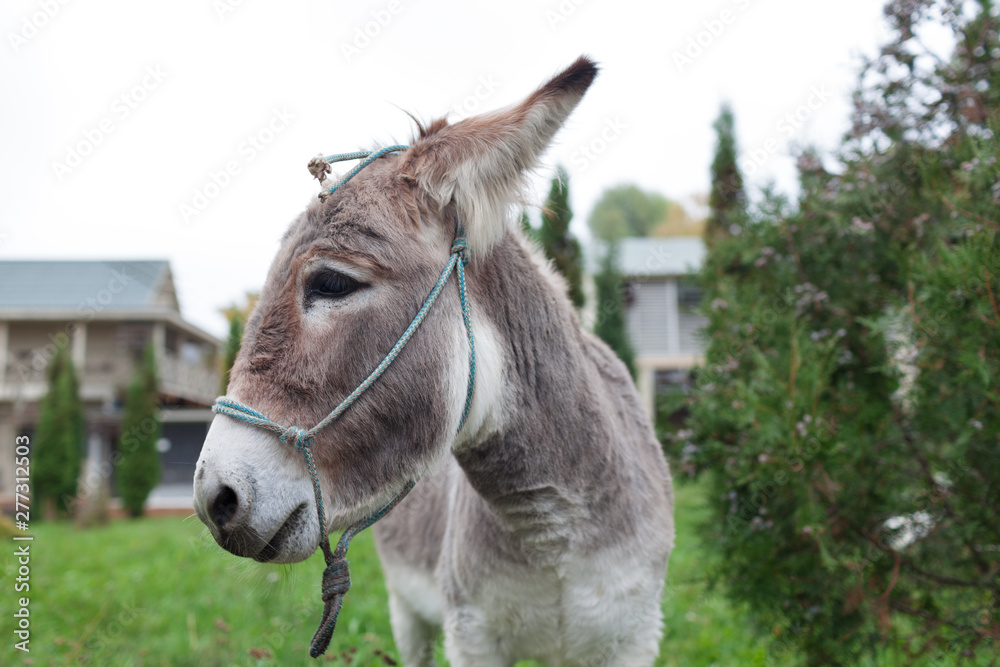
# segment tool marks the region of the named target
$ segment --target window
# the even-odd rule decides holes
[[[177,354],[179,347],[179,335],[178,331],[172,328],[167,328],[165,332],[165,340],[164,344],[166,353]]]
[[[122,323],[117,326],[114,335],[114,341],[115,347],[123,349],[128,353],[133,362],[137,362],[141,360],[144,351],[152,336],[152,325],[145,323]]]
[[[688,278],[678,281],[678,307],[682,313],[690,313],[698,311],[702,299],[703,291],[699,284],[693,279]]]
[[[690,390],[693,384],[693,377],[691,369],[683,369],[656,370],[654,380],[656,393],[660,395],[669,394],[683,394]]]
[[[201,346],[197,343],[192,341],[185,341],[181,347],[180,354],[180,358],[184,363],[192,365],[198,365],[202,363],[203,359]]]

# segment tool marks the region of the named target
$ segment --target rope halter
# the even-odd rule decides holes
[[[315,658],[325,653],[331,640],[342,604],[342,599],[351,585],[346,553],[351,539],[391,511],[412,489],[416,480],[407,481],[392,500],[373,514],[349,526],[341,536],[335,549],[331,550],[319,478],[311,447],[313,438],[339,418],[385,371],[400,353],[427,315],[454,270],[457,275],[462,312],[468,341],[470,369],[466,400],[458,428],[463,427],[470,411],[475,385],[475,349],[467,296],[464,267],[467,262],[468,249],[463,230],[459,228],[451,249],[450,259],[414,319],[382,361],[363,382],[319,423],[307,430],[294,425],[286,426],[273,421],[258,411],[223,396],[218,398],[212,408],[214,412],[275,433],[280,442],[294,446],[304,457],[315,495],[321,539],[320,543],[326,563],[322,580],[323,616],[310,646],[310,655]],[[308,165],[310,173],[322,181],[329,172],[330,163],[361,158],[360,163],[343,177],[337,184],[322,191],[319,197],[324,200],[339,189],[363,168],[382,155],[406,150],[408,146],[396,145],[372,152],[359,152],[314,158]]]

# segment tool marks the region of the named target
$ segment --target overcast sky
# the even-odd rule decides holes
[[[836,4],[787,0],[625,1],[571,0],[468,3],[408,0],[365,2],[328,1],[198,0],[149,3],[120,0],[5,0],[0,11],[0,82],[2,86],[0,164],[0,259],[169,259],[185,318],[221,337],[227,328],[218,310],[260,287],[283,230],[318,191],[305,166],[311,156],[410,140],[412,124],[402,109],[426,121],[448,113],[454,119],[517,102],[583,52],[599,61],[603,71],[543,161],[535,187],[540,200],[557,162],[569,168],[575,231],[586,236],[586,216],[604,188],[630,182],[680,200],[708,191],[714,138],[711,125],[723,100],[734,106],[744,169],[755,186],[774,179],[781,190],[795,191],[791,145],[811,143],[830,150],[845,130],[860,54],[873,54],[886,35],[880,0],[844,0]]]

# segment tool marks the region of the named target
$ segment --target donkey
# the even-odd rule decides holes
[[[527,658],[565,667],[648,666],[656,659],[662,629],[661,596],[674,537],[672,485],[668,466],[626,368],[603,342],[582,328],[559,275],[510,220],[526,177],[598,73],[594,62],[582,57],[516,106],[449,124],[443,119],[421,126],[408,149],[383,154],[323,201],[314,201],[290,226],[269,272],[231,374],[228,396],[286,424],[315,423],[362,382],[407,327],[449,257],[457,229],[463,228],[469,256],[465,279],[476,362],[473,376],[459,289],[448,286],[394,362],[338,420],[314,438],[308,463],[280,437],[227,416],[214,417],[195,474],[195,508],[222,548],[262,562],[289,563],[308,559],[326,534],[315,519],[319,512],[328,530],[338,530],[372,515],[418,478],[412,492],[374,527],[387,584],[394,640],[406,666],[434,665],[434,641],[443,627],[446,653],[452,666],[501,667]],[[471,376],[475,379],[471,404],[465,405]]]

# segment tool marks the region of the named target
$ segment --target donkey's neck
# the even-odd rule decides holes
[[[509,233],[490,255],[489,259],[471,266],[469,283],[473,304],[496,338],[496,353],[502,355],[502,374],[487,381],[503,385],[495,390],[475,436],[458,439],[454,454],[473,489],[514,532],[531,532],[552,533],[552,523],[568,526],[590,520],[592,503],[614,492],[626,477],[625,464],[613,442],[624,437],[622,419],[632,412],[624,405],[633,391],[628,373],[584,332],[559,280],[553,280],[542,260],[520,239]]]

